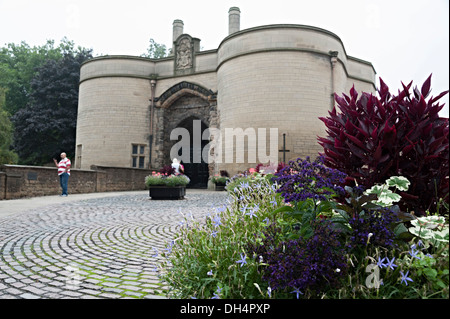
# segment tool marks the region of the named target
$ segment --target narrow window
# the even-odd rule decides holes
[[[82,152],[82,144],[78,144],[80,145],[77,145],[76,154],[75,164],[75,168],[79,169],[81,168]]]
[[[132,161],[132,167],[137,168],[144,168],[145,160],[145,145],[136,144],[132,144],[132,155],[131,153]]]

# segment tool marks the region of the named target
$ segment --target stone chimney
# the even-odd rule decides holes
[[[172,53],[173,53],[175,49],[175,45],[174,44],[178,37],[183,34],[183,30],[184,24],[182,20],[178,20],[178,19],[173,21],[173,40]]]
[[[240,31],[240,9],[237,7],[231,7],[229,10],[229,34],[231,34]]]

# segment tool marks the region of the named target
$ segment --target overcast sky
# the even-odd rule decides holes
[[[262,0],[146,0],[124,0],[0,0],[0,46],[24,41],[31,46],[45,45],[47,39],[55,40],[57,45],[64,36],[82,47],[93,49],[93,55],[131,55],[138,56],[146,52],[150,38],[171,48],[173,20],[178,19],[184,21],[184,32],[201,40],[200,45],[204,50],[215,49],[228,34],[228,9],[235,5],[241,9],[240,29],[279,23],[309,25],[325,29],[334,33],[342,40],[347,54],[372,63],[377,73],[377,87],[380,76],[395,94],[403,82],[407,84],[411,81],[420,88],[427,77],[432,74],[432,95],[436,96],[441,92],[449,89],[449,0],[280,0],[276,1]],[[447,94],[440,102],[446,104],[441,116],[449,117],[449,98]]]

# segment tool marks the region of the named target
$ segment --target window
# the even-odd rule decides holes
[[[136,144],[132,144],[132,167],[139,168],[144,168],[145,160],[145,145]]]
[[[75,164],[75,168],[79,169],[81,168],[82,152],[82,144],[78,144],[80,145],[77,145],[76,154]]]

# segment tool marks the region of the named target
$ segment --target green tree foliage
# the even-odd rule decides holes
[[[46,44],[42,46],[38,46],[30,47],[26,42],[22,41],[19,45],[12,43],[3,48],[0,48],[0,87],[3,88],[5,96],[4,105],[4,110],[12,115],[19,110],[27,105],[31,90],[31,80],[35,75],[36,69],[43,65],[47,60],[58,60],[62,58],[65,53],[73,51],[74,43],[64,38],[58,47],[55,47],[55,42],[49,39]]]
[[[150,43],[146,53],[145,53],[140,56],[145,57],[158,59],[156,58],[162,58],[166,57],[171,53],[171,49],[167,49],[165,45],[156,43],[152,37],[149,41]]]
[[[11,119],[15,127],[14,140],[14,148],[20,157],[19,163],[24,164],[39,165],[47,163],[54,157],[64,150],[70,158],[74,156],[78,100],[78,92],[80,69],[81,64],[86,60],[92,57],[91,50],[78,48],[77,52],[70,44],[61,50],[62,59],[48,59],[43,65],[36,69],[36,73],[30,83],[30,92],[28,104],[16,112]]]
[[[5,89],[0,88],[0,165],[5,164],[13,164],[17,163],[18,157],[14,152],[10,150],[11,145],[12,143],[13,127],[8,115],[8,114],[3,108],[5,101]]]

